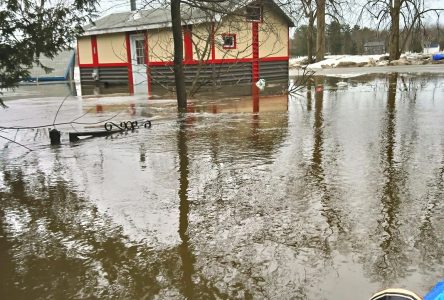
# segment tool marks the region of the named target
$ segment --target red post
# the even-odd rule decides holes
[[[92,55],[93,61],[93,65],[97,67],[99,63],[98,58],[97,38],[96,36],[95,36],[91,36]]]
[[[256,83],[259,79],[259,36],[258,23],[254,22],[253,24],[252,22],[252,42],[253,56],[252,75],[252,79],[253,83]]]
[[[215,47],[215,26],[213,22],[212,26],[211,41],[211,59],[214,64],[215,58],[216,60]]]
[[[184,49],[185,47],[184,56],[184,61],[189,62],[193,60],[193,49],[192,38],[191,27],[187,26],[189,27],[183,27]]]
[[[257,113],[259,112],[260,92],[259,88],[257,87],[255,83],[252,83],[252,93],[253,109],[253,113]]]
[[[253,108],[253,112],[255,113],[259,112],[259,89],[256,85],[256,83],[259,79],[260,74],[259,73],[259,36],[258,23],[254,22],[253,24],[252,22],[252,47],[253,51],[252,72],[252,92]]]

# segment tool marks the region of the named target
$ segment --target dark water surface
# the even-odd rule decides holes
[[[260,114],[252,114],[251,97],[192,101],[187,115],[178,119],[174,101],[147,100],[142,97],[67,98],[56,121],[69,121],[83,115],[77,122],[90,123],[117,115],[115,121],[149,118],[153,120],[153,128],[70,143],[65,132],[100,129],[99,125],[81,124],[57,126],[64,133],[61,146],[50,146],[47,128],[20,131],[3,129],[0,134],[21,143],[34,150],[30,152],[19,146],[0,139],[0,299],[78,299],[82,298],[149,299],[368,299],[372,293],[387,287],[403,287],[424,295],[444,274],[444,76],[392,75],[349,79],[347,87],[338,90],[335,78],[317,78],[313,85],[323,84],[324,90],[302,91],[301,97],[269,96],[260,98]],[[0,111],[0,126],[50,125],[64,94],[59,96],[8,100],[9,109]]]

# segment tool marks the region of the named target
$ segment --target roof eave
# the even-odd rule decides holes
[[[290,16],[289,12],[287,12],[284,8],[284,6],[279,5],[276,1],[270,0],[272,1],[267,1],[273,6],[281,13],[288,23],[289,27],[295,27],[295,20],[293,20]]]
[[[88,36],[104,34],[128,32],[154,29],[155,29],[172,27],[171,26],[171,22],[167,22],[165,23],[150,24],[124,27],[118,27],[99,29],[91,29],[87,30],[86,29],[82,36]]]
[[[171,21],[165,22],[149,24],[145,24],[133,26],[117,27],[98,29],[86,29],[82,36],[89,36],[103,34],[115,33],[130,32],[155,29],[168,28],[172,27]],[[187,22],[182,24],[187,25],[199,24],[203,22],[208,21],[204,18],[199,19],[197,18],[192,21]]]

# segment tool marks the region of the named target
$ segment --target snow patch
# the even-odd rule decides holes
[[[327,56],[325,60],[315,63],[308,65],[307,68],[312,69],[318,69],[329,68],[355,66],[363,66],[368,64],[371,65],[376,65],[376,62],[380,60],[384,55],[337,55],[335,56]]]

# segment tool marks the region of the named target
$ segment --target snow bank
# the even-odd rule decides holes
[[[326,59],[322,61],[308,65],[307,67],[311,69],[336,68],[334,67],[360,66],[376,64],[376,62],[380,60],[383,55],[337,55],[335,56],[326,56]]]
[[[419,65],[431,63],[431,56],[422,54],[412,53],[403,53],[399,60],[391,61],[389,64],[388,58],[388,54],[378,55],[336,55],[326,56],[325,60],[315,63],[307,65],[307,57],[294,58],[290,59],[290,68],[294,68],[297,69],[303,66],[315,71],[317,70],[324,69],[347,67],[361,67],[382,66],[391,65],[395,66],[400,65]]]

